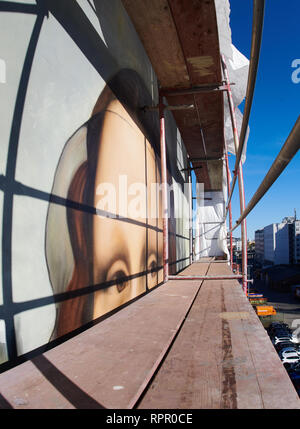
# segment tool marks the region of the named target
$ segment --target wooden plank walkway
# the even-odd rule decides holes
[[[199,288],[200,281],[192,281],[187,285],[175,279],[160,287],[93,327],[38,357],[0,375],[0,393],[11,406],[18,408],[132,408],[163,357],[181,324]]]
[[[251,408],[299,408],[300,402],[297,394],[266,332],[252,307],[245,296],[239,283],[234,280],[211,280],[204,281],[197,297],[174,344],[139,405],[140,408],[184,408],[195,409],[204,408],[215,409],[238,408],[246,409]],[[207,274],[213,275],[232,274],[227,263],[212,263]],[[180,274],[194,275],[200,272],[203,264],[195,263]]]
[[[0,375],[0,408],[36,409],[41,408],[55,409],[64,408],[107,408],[111,409],[130,408],[164,409],[237,408],[300,408],[300,400],[260,321],[243,293],[240,284],[234,280],[218,280],[200,281],[172,280],[95,326],[49,351]],[[212,263],[206,260],[192,265],[179,274],[185,275],[222,274],[231,274],[227,263]]]

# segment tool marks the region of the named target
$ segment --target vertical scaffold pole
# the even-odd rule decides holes
[[[222,55],[222,65],[225,79],[227,87],[227,94],[230,111],[233,133],[235,149],[236,154],[238,153],[239,143],[239,139],[236,120],[235,111],[229,79],[228,72],[224,55]],[[245,218],[241,224],[242,253],[242,272],[243,278],[242,280],[244,293],[247,295],[248,282],[247,281],[247,233],[246,220]],[[245,201],[244,186],[243,175],[242,162],[240,161],[237,171],[234,171],[234,175],[238,175],[239,190],[240,210],[241,214],[245,209]]]
[[[160,140],[161,162],[161,173],[162,195],[162,200],[163,222],[163,272],[164,282],[168,281],[169,272],[169,268],[168,257],[169,252],[168,245],[169,247],[168,232],[168,205],[167,182],[167,174],[166,151],[165,129],[164,106],[162,97],[160,94],[159,99],[159,109],[160,131]]]
[[[189,182],[189,242],[190,264],[194,263],[193,262],[193,206],[192,189],[191,170],[189,170],[189,178],[188,176]]]
[[[229,221],[230,241],[230,263],[231,269],[233,266],[233,241],[232,236],[233,238],[232,231],[232,216],[231,201],[229,204]],[[227,183],[228,197],[230,194],[230,173],[229,169],[228,154],[227,149],[226,147],[225,158],[226,165],[227,179]]]

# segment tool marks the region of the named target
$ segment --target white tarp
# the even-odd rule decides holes
[[[229,254],[227,246],[227,234],[226,225],[223,221],[225,213],[225,202],[227,198],[226,164],[224,159],[223,164],[223,172],[222,191],[215,192],[206,192],[202,184],[199,184],[196,189],[197,197],[197,211],[196,218],[195,241],[195,259],[198,260],[200,258],[213,256],[228,257]]]
[[[249,61],[232,43],[231,39],[230,16],[230,7],[229,0],[215,0],[216,13],[218,26],[220,53],[224,55],[228,71],[230,83],[234,83],[231,87],[236,116],[238,131],[240,133],[243,115],[238,107],[241,104],[245,97],[246,92],[249,66]],[[224,91],[224,118],[225,136],[228,152],[235,154],[235,149],[234,145],[232,127],[230,113],[227,99],[227,95]],[[244,149],[242,156],[242,162],[244,162],[246,157],[246,149],[249,130],[248,128],[247,132]]]
[[[237,50],[235,46],[231,44],[232,56],[228,57],[224,54],[227,66],[230,82],[235,84],[231,86],[237,124],[238,134],[240,134],[243,116],[238,106],[240,105],[245,97],[246,92],[249,64],[249,60],[241,53]],[[226,92],[224,94],[224,130],[227,149],[229,153],[235,154],[235,149],[233,137],[232,125],[228,101]],[[245,162],[247,142],[249,133],[249,127],[248,127],[241,159],[243,164]]]

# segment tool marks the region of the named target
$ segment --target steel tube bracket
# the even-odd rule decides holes
[[[190,105],[164,105],[164,109],[172,111],[177,110],[184,110],[193,109],[195,108],[193,104],[188,104]],[[155,105],[157,106],[144,106],[140,109],[144,112],[151,111],[159,111],[159,105]]]
[[[189,95],[193,95],[195,94],[211,92],[225,91],[229,90],[226,84],[225,85],[217,83],[213,84],[206,84],[199,86],[190,88],[176,89],[167,89],[161,90],[161,95],[168,97],[168,96]],[[232,86],[236,83],[231,83]]]

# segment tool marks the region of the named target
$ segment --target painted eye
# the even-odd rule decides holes
[[[157,268],[157,264],[155,260],[151,260],[153,261],[149,264],[149,269],[151,273],[151,277],[155,277],[156,276]]]
[[[116,286],[119,293],[123,291],[124,290],[127,285],[128,287],[129,282],[126,278],[126,274],[122,270],[118,270],[113,277],[116,281]]]

